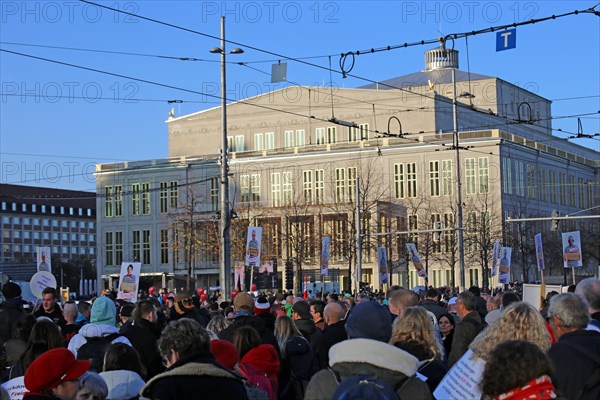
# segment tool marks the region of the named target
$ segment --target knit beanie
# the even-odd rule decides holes
[[[392,332],[391,318],[390,313],[387,308],[375,302],[368,301],[366,302],[361,302],[352,309],[347,319],[345,327],[349,338],[352,339],[360,338],[369,339],[385,342],[390,340]]]
[[[2,290],[3,296],[7,299],[17,298],[17,297],[21,296],[21,289],[19,285],[13,282],[8,282],[3,285]]]
[[[96,299],[93,304],[91,310],[90,318],[90,322],[94,324],[115,326],[116,322],[116,308],[114,302],[107,297],[103,296]]]
[[[211,353],[215,356],[216,360],[228,369],[233,370],[238,361],[239,357],[239,353],[236,347],[231,343],[225,340],[212,340],[210,343]]]

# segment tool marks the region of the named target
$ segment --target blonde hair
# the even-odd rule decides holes
[[[492,350],[499,344],[507,340],[525,340],[539,347],[542,351],[546,352],[550,346],[550,336],[542,316],[532,305],[524,302],[517,302],[512,304],[504,310],[501,318],[493,323],[479,335],[475,338],[470,347],[475,356],[487,361]]]
[[[442,353],[436,339],[432,322],[427,312],[423,307],[414,306],[405,309],[402,314],[398,316],[394,322],[390,344],[394,344],[401,341],[423,344],[432,353],[435,358],[440,358]]]
[[[285,358],[286,354],[285,349],[286,344],[289,339],[296,336],[302,336],[293,319],[287,316],[282,316],[276,319],[275,324],[274,334],[278,344],[282,358]]]

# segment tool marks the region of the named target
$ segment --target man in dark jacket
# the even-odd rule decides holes
[[[210,351],[210,337],[204,328],[194,320],[183,318],[169,324],[163,332],[158,343],[159,350],[167,366],[167,370],[148,381],[141,391],[142,396],[150,399],[171,400],[194,400],[200,398],[228,400],[247,399],[246,391],[243,378],[219,364]]]
[[[13,282],[8,282],[2,286],[2,292],[6,300],[0,305],[0,343],[3,344],[8,340],[16,338],[17,332],[17,322],[23,313],[21,294],[21,290],[20,286]]]
[[[476,310],[476,300],[474,295],[468,291],[464,291],[459,294],[456,301],[457,313],[461,320],[456,326],[453,338],[451,352],[448,358],[448,366],[450,367],[460,359],[467,350],[470,344],[483,328],[482,320]]]
[[[470,286],[469,291],[475,296],[476,304],[476,308],[475,308],[479,315],[482,321],[483,319],[484,321],[486,314],[487,316],[487,304],[486,300],[481,297],[481,292],[479,287],[475,286]]]
[[[552,297],[548,311],[551,326],[557,341],[549,350],[548,354],[553,363],[556,381],[556,386],[567,399],[583,399],[600,398],[600,388],[596,379],[595,383],[595,391],[584,392],[584,388],[592,376],[600,367],[597,361],[600,357],[600,332],[593,330],[586,330],[590,320],[587,303],[582,298],[573,293],[564,293]]]
[[[236,295],[233,302],[234,315],[234,319],[231,325],[217,334],[219,338],[233,343],[233,334],[238,327],[248,325],[256,329],[260,335],[262,344],[272,344],[277,350],[278,348],[277,342],[273,333],[267,328],[263,319],[253,315],[254,301],[251,295],[242,291]]]
[[[426,298],[419,305],[427,310],[432,312],[435,316],[437,320],[443,315],[447,313],[447,310],[443,307],[438,304],[439,298],[439,294],[437,290],[433,288],[429,288],[426,293]]]
[[[310,312],[310,305],[305,301],[298,301],[293,304],[292,309],[292,319],[295,321],[296,325],[305,338],[309,341],[314,348],[315,348],[317,340],[321,333],[321,331],[315,325]]]
[[[332,346],[348,338],[345,328],[345,320],[342,320],[342,309],[340,305],[336,303],[329,303],[324,310],[324,317],[326,324],[326,326],[316,343],[316,349],[321,369],[329,367],[329,351]]]
[[[50,287],[46,287],[42,292],[42,306],[37,309],[33,314],[37,318],[41,316],[47,317],[57,324],[62,328],[66,323],[63,317],[61,308],[57,303],[58,299],[58,295],[56,289]]]
[[[160,337],[160,331],[157,325],[158,315],[152,300],[140,300],[137,304],[133,312],[132,321],[122,326],[120,330],[121,334],[127,337],[140,356],[140,360],[147,370],[147,380],[164,371],[164,367],[162,363],[162,359],[158,351],[157,342]]]

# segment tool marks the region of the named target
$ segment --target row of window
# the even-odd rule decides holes
[[[151,210],[150,195],[150,183],[146,182],[142,183],[131,183],[131,211],[132,215],[149,215]],[[118,217],[123,216],[123,185],[105,186],[104,201],[105,205],[104,214],[105,217]],[[167,213],[169,209],[178,207],[178,181],[159,182],[159,195],[160,213]]]
[[[451,286],[453,282],[452,279],[452,272],[450,268],[441,270],[435,269],[429,271],[429,281],[434,287]],[[466,286],[481,286],[482,282],[479,278],[480,274],[480,270],[476,268],[470,268],[465,272],[468,272]],[[413,286],[422,282],[422,279],[414,268],[409,271],[410,281],[410,285]],[[400,282],[404,284],[406,277],[406,272],[402,272],[401,275]],[[454,283],[458,283],[458,278]]]
[[[3,239],[18,239],[51,240],[57,241],[59,240],[68,241],[95,242],[95,234],[60,233],[56,232],[23,231],[17,230],[3,229]]]
[[[116,265],[120,265],[123,261],[125,256],[127,260],[139,260],[144,264],[151,264],[151,230],[131,230],[131,237],[130,248],[124,250],[124,238],[123,231],[106,232],[104,237],[105,241],[104,245],[105,251],[105,265],[109,266]],[[168,263],[168,251],[167,254],[167,260],[163,263]],[[161,241],[163,237],[161,230]],[[167,237],[167,246],[168,244],[168,235]],[[125,255],[124,251],[127,251]]]
[[[593,192],[594,186],[592,180],[562,172],[517,160],[512,160],[508,158],[502,158],[503,192],[535,200],[546,201],[551,203],[574,207],[587,208],[593,206]]]
[[[2,223],[9,225],[36,226],[53,227],[89,229],[95,229],[95,222],[89,221],[80,221],[61,219],[63,220],[32,218],[28,217],[10,216],[2,216]]]
[[[51,246],[51,250],[53,254],[70,255],[95,255],[95,247],[63,246]],[[19,253],[28,254],[32,255],[34,260],[36,256],[36,246],[29,245],[13,244],[3,244],[3,257],[10,257],[10,254]]]
[[[285,130],[283,133],[283,148],[306,147],[306,134],[304,129],[298,129],[296,130]],[[315,128],[315,142],[317,145],[328,144],[334,144],[339,141],[337,133],[337,126],[332,126],[328,127],[323,127]],[[253,139],[253,151],[271,150],[275,149],[275,132],[266,132],[264,133],[255,133]],[[357,126],[347,128],[347,135],[342,140],[350,142],[355,142],[369,139],[369,131],[368,124],[360,124]],[[245,145],[245,135],[234,135],[227,138],[229,152],[241,152],[249,150]]]
[[[79,208],[60,206],[52,206],[22,203],[18,203],[2,201],[0,207],[1,211],[25,212],[31,212],[35,213],[38,212],[52,214],[86,216],[91,217],[93,213],[91,208]]]

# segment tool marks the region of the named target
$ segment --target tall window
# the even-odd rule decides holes
[[[271,207],[281,207],[281,174],[278,172],[274,173],[271,173]]]
[[[105,261],[107,266],[114,265],[114,243],[113,232],[106,232],[105,235]]]
[[[263,137],[263,133],[256,133],[258,134],[254,134],[254,150],[256,151],[260,151],[264,150],[264,144]]]
[[[136,259],[141,260],[141,231],[139,230],[133,230],[132,233],[132,255],[134,259]]]
[[[445,252],[449,252],[453,250],[454,242],[454,238],[455,232],[450,230],[448,231],[444,231],[443,236],[444,243],[443,244],[444,249],[442,250]],[[444,213],[443,228],[450,228],[454,227],[454,217],[453,213]]]
[[[114,244],[115,254],[115,264],[120,266],[123,261],[123,232],[121,231],[116,231],[115,234],[115,240]]]
[[[315,135],[316,143],[317,145],[324,144],[326,143],[325,136],[325,128],[316,128],[315,131]]]
[[[259,202],[260,200],[261,184],[261,178],[260,174],[252,174],[251,177],[251,201],[255,202]]]
[[[117,216],[122,216],[123,214],[123,201],[122,186],[120,185],[115,185],[114,188],[114,215]]]
[[[418,215],[414,214],[408,216],[408,230],[411,231],[417,231],[418,229]],[[414,243],[418,249],[418,233],[409,233],[408,237],[408,241]]]
[[[585,192],[584,179],[580,177],[578,177],[577,191],[578,193],[579,203],[578,203],[580,208],[587,208],[588,206],[585,201],[586,199]]]
[[[479,193],[483,194],[488,193],[489,189],[489,157],[478,157],[479,187]]]
[[[465,172],[466,190],[466,194],[469,195],[476,194],[476,188],[475,165],[475,158],[465,158]]]
[[[430,196],[440,196],[440,180],[439,165],[439,161],[429,161],[429,170],[430,192]]]
[[[452,195],[453,191],[453,172],[452,168],[453,168],[451,160],[442,160],[442,196],[448,196]]]
[[[346,192],[346,170],[343,168],[335,168],[336,186],[336,202],[345,202],[346,200],[345,196]]]
[[[348,193],[347,197],[349,201],[354,201],[355,197],[356,186],[357,168],[355,167],[349,167],[348,170]]]
[[[577,206],[576,202],[577,196],[577,188],[575,185],[575,178],[572,174],[568,176],[569,190],[569,205],[573,207]]]
[[[132,184],[132,215],[140,215],[140,185],[139,183],[136,183]]]
[[[235,138],[235,151],[238,152],[242,152],[245,150],[244,143],[244,136],[242,135],[236,135]]]
[[[141,186],[141,192],[142,190],[141,199],[141,211],[143,215],[147,215],[150,214],[150,187],[149,183],[142,183]]]
[[[210,179],[210,199],[211,211],[217,211],[219,208],[219,193],[220,189],[219,184],[219,179],[215,177]]]
[[[323,169],[319,169],[315,171],[315,204],[320,204],[324,203],[324,171]]]
[[[150,230],[143,230],[142,233],[143,237],[142,248],[142,260],[141,260],[143,264],[150,264]]]
[[[274,139],[274,132],[266,132],[265,135],[265,149],[268,150],[272,150],[275,148]]]
[[[312,171],[310,170],[307,170],[303,171],[303,192],[304,200],[305,204],[312,204],[313,202],[313,178]]]
[[[516,183],[516,194],[519,196],[524,197],[525,195],[525,185],[526,179],[524,166],[524,162],[522,161],[516,161],[515,166],[515,173],[517,182]]]
[[[296,141],[295,145],[298,147],[304,147],[305,145],[305,130],[303,129],[299,130],[296,130]]]
[[[348,130],[348,141],[351,142],[355,142],[363,140],[368,140],[369,138],[369,131],[368,124],[360,124],[357,126],[349,127]]]
[[[283,204],[286,205],[291,205],[293,196],[292,187],[292,172],[283,172]]]
[[[168,238],[169,234],[169,230],[167,229],[161,229],[160,232],[160,253],[161,251],[160,259],[160,263],[163,264],[168,264],[169,262],[169,242]]]
[[[407,195],[409,198],[413,198],[417,197],[417,163],[407,163],[406,166],[407,180],[406,178],[407,184]]]
[[[227,139],[227,151],[230,152],[234,151],[234,146],[235,142],[234,137],[230,136],[228,136]]]
[[[563,171],[559,173],[560,182],[559,187],[560,185],[560,204],[565,205],[567,205],[567,194],[568,192],[566,186],[567,182],[566,181],[566,175]]]
[[[511,168],[512,166],[512,162],[510,158],[502,158],[502,180],[503,192],[507,194],[512,194],[512,183],[513,185],[512,176],[512,172]]]
[[[335,126],[331,126],[333,127],[327,127],[327,143],[332,144],[336,143],[337,142],[337,138],[336,131],[337,131]]]
[[[250,200],[250,176],[248,175],[241,175],[240,178],[240,189],[241,201],[244,202],[249,202]]]
[[[359,124],[359,128],[360,140],[368,140],[369,138],[369,125],[367,124]]]
[[[545,169],[541,167],[538,167],[539,192],[539,199],[543,201],[547,201],[548,186],[547,177],[547,173]]]
[[[536,174],[535,165],[533,164],[527,164],[527,194],[528,198],[533,199],[537,198],[536,197]]]
[[[442,242],[441,237],[442,236],[435,233],[433,235],[433,250],[436,254],[437,253],[441,252],[441,246]],[[432,213],[431,216],[431,229],[434,229],[438,227],[441,222],[441,214],[437,213]]]
[[[404,164],[394,164],[394,191],[396,199],[401,199],[405,197],[405,189]]]
[[[294,147],[294,131],[292,130],[288,130],[284,131],[284,146],[285,148],[289,148]]]
[[[114,216],[113,205],[113,187],[111,186],[106,186],[105,189],[105,217],[112,217]]]
[[[468,250],[474,252],[477,248],[476,242],[477,226],[477,212],[468,212],[467,219],[467,228],[469,233],[467,243],[468,241]]]
[[[179,207],[178,192],[178,187],[179,189],[178,181],[172,181],[168,184],[170,184],[170,188],[169,199],[170,207],[175,208]]]

